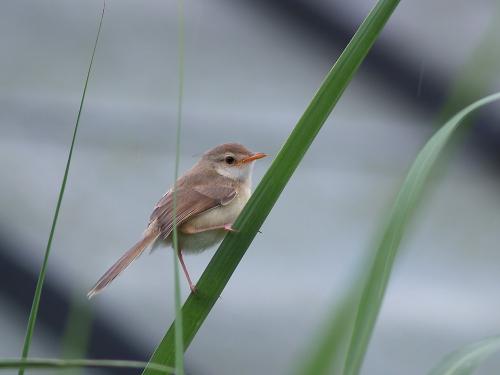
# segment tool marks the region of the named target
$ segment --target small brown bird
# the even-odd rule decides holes
[[[178,231],[178,256],[191,290],[195,292],[196,288],[192,282],[183,259],[183,252],[199,252],[221,241],[228,231],[236,231],[232,225],[250,197],[251,193],[251,178],[254,161],[268,155],[261,153],[253,153],[241,144],[233,143],[228,143],[217,146],[206,152],[194,166],[176,181],[175,185],[176,193],[176,219]],[[162,243],[168,245],[172,245],[173,219],[173,187],[164,194],[155,206],[148,225],[141,240],[130,249],[103,275],[87,295],[89,299],[101,291],[108,285],[126,268],[151,245],[155,247]]]

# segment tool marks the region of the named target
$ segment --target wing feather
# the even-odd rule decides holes
[[[178,226],[193,217],[209,210],[229,203],[236,197],[237,193],[233,187],[225,186],[214,187],[214,186],[203,185],[192,188],[178,188],[176,195],[177,206],[176,209],[176,221]],[[150,225],[154,222],[162,238],[167,238],[173,230],[173,191],[168,191],[160,200],[156,205],[154,210],[150,217]]]

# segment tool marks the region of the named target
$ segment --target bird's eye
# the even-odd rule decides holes
[[[225,162],[228,164],[233,164],[235,162],[235,158],[231,156],[226,156],[225,158]]]

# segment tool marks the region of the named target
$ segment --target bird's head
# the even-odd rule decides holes
[[[214,147],[203,154],[201,161],[204,164],[208,167],[214,170],[220,175],[234,180],[245,181],[250,181],[254,161],[267,156],[265,153],[255,153],[249,150],[243,145],[236,143],[227,143]]]

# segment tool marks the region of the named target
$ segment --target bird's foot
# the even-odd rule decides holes
[[[232,225],[233,224],[225,224],[223,228],[226,231],[235,233],[239,232],[238,230],[233,228]]]

